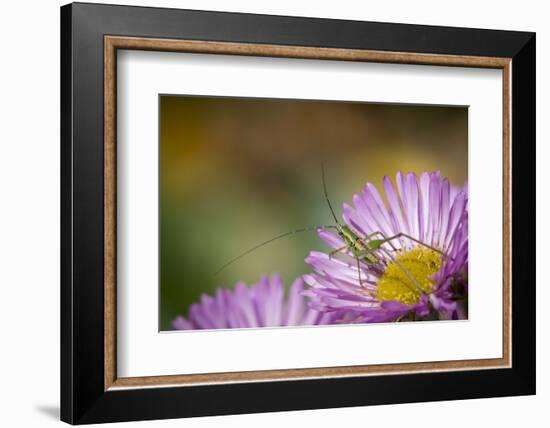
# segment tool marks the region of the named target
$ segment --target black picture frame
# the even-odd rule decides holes
[[[338,407],[535,394],[535,33],[244,14],[75,3],[61,7],[61,420],[77,424]],[[356,49],[434,54],[503,57],[512,59],[512,229],[512,368],[439,372],[377,376],[279,381],[105,391],[104,384],[104,149],[103,145],[104,131],[104,35]]]

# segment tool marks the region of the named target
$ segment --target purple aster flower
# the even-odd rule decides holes
[[[262,276],[259,282],[249,287],[242,282],[237,283],[233,289],[218,288],[213,296],[203,294],[199,302],[191,305],[187,318],[179,316],[172,322],[173,329],[179,330],[268,327],[329,324],[333,315],[323,313],[308,307],[303,295],[304,285],[301,278],[296,279],[291,286],[285,300],[285,291],[283,282],[279,274],[274,274],[270,277]]]
[[[367,183],[360,194],[353,195],[353,206],[344,203],[343,220],[337,231],[346,227],[363,240],[357,244],[369,253],[367,257],[355,257],[341,234],[320,228],[319,236],[335,250],[330,254],[314,251],[305,259],[314,272],[303,277],[310,287],[304,294],[312,299],[310,305],[317,310],[335,314],[337,322],[382,322],[423,319],[466,319],[467,295],[468,233],[467,187],[453,188],[446,178],[441,178],[439,172],[421,173],[420,180],[413,172],[405,175],[399,172],[396,177],[396,188],[387,176],[383,181],[386,204],[373,184]],[[371,248],[366,243],[372,239]],[[396,239],[384,240],[397,235]]]

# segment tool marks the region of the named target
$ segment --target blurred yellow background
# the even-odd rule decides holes
[[[309,270],[303,260],[311,249],[327,249],[313,231],[282,239],[255,251],[216,275],[215,271],[229,260],[256,244],[285,232],[303,227],[334,223],[323,196],[320,168],[321,159],[325,164],[329,194],[338,216],[344,201],[351,203],[352,196],[369,181],[380,187],[384,174],[394,179],[396,171],[417,172],[439,170],[457,186],[467,182],[468,136],[467,108],[453,107],[372,104],[339,102],[174,96],[160,96],[160,329],[171,329],[170,322],[178,314],[186,315],[188,307],[204,293],[211,293],[219,286],[232,287],[236,281],[256,282],[262,273],[280,272],[287,284]]]

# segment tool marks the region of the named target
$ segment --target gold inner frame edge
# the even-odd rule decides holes
[[[323,378],[357,377],[377,375],[391,375],[413,373],[474,370],[505,368],[511,367],[511,329],[512,325],[511,304],[511,190],[512,180],[511,157],[511,89],[512,75],[511,58],[434,54],[278,45],[149,38],[113,36],[106,35],[104,39],[104,390],[152,387],[184,386],[271,381],[284,381]],[[116,89],[117,85],[116,56],[118,49],[271,57],[425,65],[488,68],[501,69],[503,84],[503,292],[503,358],[411,363],[368,365],[215,373],[117,378],[116,355],[116,178]]]

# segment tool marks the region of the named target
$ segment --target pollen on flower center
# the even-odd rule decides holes
[[[418,246],[409,251],[401,252],[396,258],[397,262],[390,262],[378,282],[377,287],[376,296],[379,300],[384,301],[392,300],[405,304],[414,304],[418,302],[422,296],[418,286],[423,292],[428,293],[433,289],[434,283],[431,277],[441,269],[441,255],[435,251],[422,247]]]

